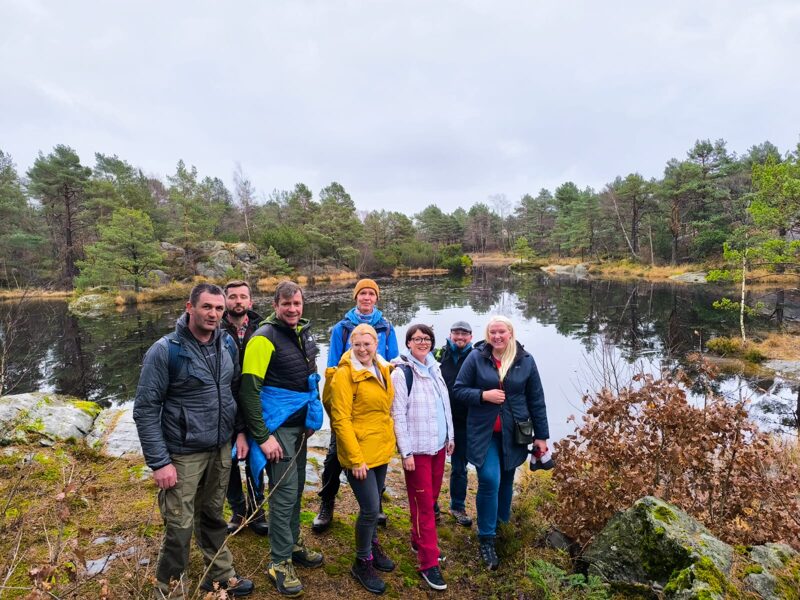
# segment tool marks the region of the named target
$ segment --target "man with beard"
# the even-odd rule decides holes
[[[235,532],[246,522],[251,530],[258,535],[264,536],[268,535],[268,526],[263,509],[264,497],[264,472],[253,474],[244,456],[237,456],[237,460],[245,462],[246,484],[247,494],[243,493],[240,467],[236,462],[232,465],[229,484],[227,490],[227,499],[233,513],[227,527],[229,534]],[[252,310],[253,306],[249,284],[242,280],[233,280],[224,286],[226,310],[222,317],[221,326],[234,340],[239,351],[240,367],[243,362],[245,348],[249,340],[260,324],[262,317]],[[241,436],[243,444],[245,436],[244,432],[237,432],[237,437]]]

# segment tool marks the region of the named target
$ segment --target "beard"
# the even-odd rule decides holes
[[[229,310],[229,313],[237,317],[241,317],[247,314],[248,309],[243,307],[236,307],[234,308]]]

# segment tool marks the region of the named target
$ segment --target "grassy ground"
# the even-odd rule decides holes
[[[0,523],[0,598],[149,598],[162,529],[152,480],[144,474],[140,460],[109,459],[77,445],[65,444],[52,447],[5,447],[0,454],[0,501],[3,507]],[[410,551],[407,501],[399,468],[392,466],[387,484],[390,497],[384,502],[390,525],[378,534],[389,555],[399,564],[395,572],[386,576],[388,598],[426,598],[434,596],[460,598],[605,598],[605,590],[595,581],[592,586],[568,576],[569,560],[563,553],[541,547],[547,524],[538,511],[544,502],[552,502],[547,475],[524,473],[511,524],[502,533],[500,546],[503,563],[497,572],[488,572],[479,564],[475,529],[460,528],[446,513],[438,530],[444,561],[443,573],[449,585],[448,591],[434,595],[417,575],[414,554]],[[325,564],[320,570],[299,570],[309,598],[373,598],[348,575],[353,556],[353,528],[358,508],[348,488],[343,485],[333,527],[320,537],[309,531],[318,504],[314,492],[306,492],[301,526],[308,545],[325,553]],[[278,597],[264,574],[269,557],[267,540],[245,530],[229,539],[239,573],[256,581],[255,599]],[[103,574],[88,575],[85,564],[115,554]],[[193,548],[189,576],[195,586],[203,569],[199,552]],[[468,506],[474,506],[475,479],[470,480]],[[442,506],[446,506],[447,488],[445,477]]]

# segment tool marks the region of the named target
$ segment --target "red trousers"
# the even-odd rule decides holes
[[[422,571],[438,564],[439,556],[438,538],[433,508],[434,503],[438,498],[440,492],[443,476],[446,453],[444,447],[435,455],[414,454],[415,471],[404,470],[405,478],[410,510],[412,546],[417,549],[419,567]]]

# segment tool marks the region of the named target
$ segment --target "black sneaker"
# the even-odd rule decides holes
[[[388,518],[386,514],[382,511],[378,514],[377,519],[377,525],[382,526],[380,527],[386,528],[388,523]]]
[[[385,582],[381,579],[373,564],[373,560],[356,558],[355,562],[351,568],[351,574],[367,591],[377,594],[381,594],[385,592],[386,586]]]
[[[326,501],[322,500],[319,512],[312,522],[312,531],[315,533],[322,533],[330,527],[333,517],[335,502],[333,501]]]
[[[239,577],[238,575],[234,575],[233,577],[226,581],[209,582],[209,581],[204,582],[200,585],[200,589],[210,592],[214,590],[214,584],[216,583],[219,589],[225,590],[230,597],[241,597],[249,595],[254,591],[254,585],[251,580]]]
[[[486,565],[491,570],[496,570],[499,566],[499,560],[495,546],[495,539],[492,537],[479,540],[479,547],[481,558]]]
[[[373,565],[375,569],[384,572],[392,572],[395,568],[395,562],[385,554],[379,543],[373,541],[372,547]]]
[[[450,513],[455,520],[457,524],[466,527],[471,527],[473,522],[471,517],[468,516],[464,510],[450,509]]]
[[[439,524],[441,521],[441,510],[439,505],[436,501],[433,506],[433,508],[435,523]]]
[[[425,581],[432,589],[441,591],[447,589],[447,585],[443,578],[441,571],[438,565],[437,565],[421,571],[420,574]]]
[[[264,510],[260,508],[250,519],[248,526],[251,531],[257,535],[262,536],[267,536],[269,532],[269,528]]]
[[[243,516],[236,514],[232,514],[231,518],[227,524],[227,534],[230,535],[236,532],[242,524],[244,520]]]

